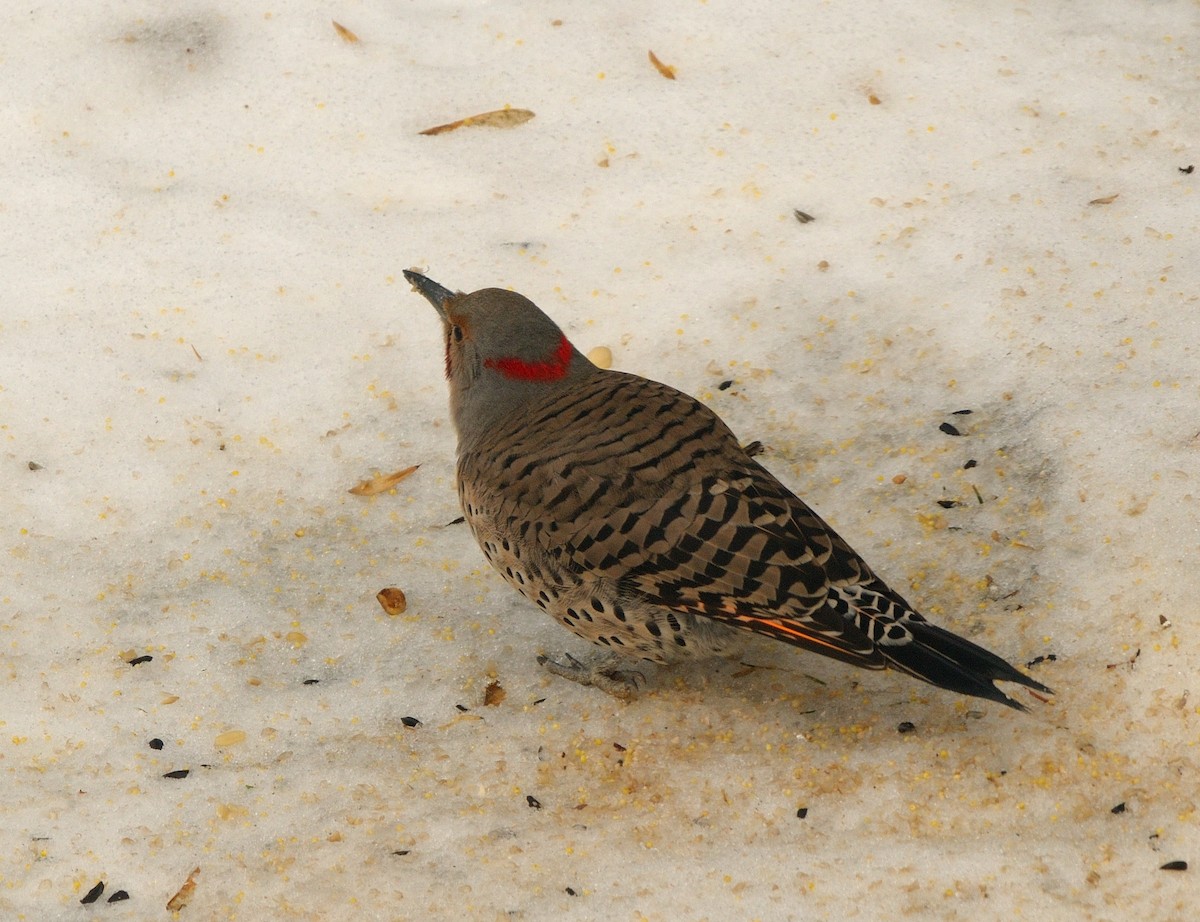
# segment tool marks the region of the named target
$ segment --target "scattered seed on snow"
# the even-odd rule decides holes
[[[387,615],[395,617],[406,612],[407,604],[405,593],[397,587],[386,587],[378,592],[376,598]]]
[[[1188,862],[1184,860],[1172,860],[1160,866],[1160,870],[1177,871],[1186,871],[1188,868]]]

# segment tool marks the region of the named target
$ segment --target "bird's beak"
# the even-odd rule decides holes
[[[414,289],[423,295],[435,308],[443,320],[448,320],[447,309],[447,302],[454,297],[454,293],[428,278],[414,271],[404,270],[403,275],[412,285]]]

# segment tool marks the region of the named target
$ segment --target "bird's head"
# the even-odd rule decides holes
[[[517,413],[533,399],[540,399],[598,370],[574,348],[560,328],[529,299],[508,290],[489,288],[467,294],[453,292],[420,274],[405,270],[405,278],[434,306],[443,322],[446,376],[450,387],[451,412],[459,436],[460,446],[511,414]]]

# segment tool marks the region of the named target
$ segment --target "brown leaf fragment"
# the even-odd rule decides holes
[[[1099,205],[1107,205],[1112,203],[1119,197],[1119,193],[1094,199],[1088,202],[1088,205],[1092,206]]]
[[[336,21],[331,21],[333,26],[342,39],[351,44],[355,44],[359,43],[360,39],[355,33]]]
[[[486,687],[484,693],[484,706],[497,706],[505,700],[507,693],[498,681],[492,680]]]
[[[479,126],[499,128],[511,128],[521,125],[534,117],[535,113],[530,110],[507,107],[479,114],[424,130],[418,133],[425,136],[433,136],[466,127]]]
[[[193,894],[196,885],[195,880],[196,876],[200,873],[200,868],[196,867],[189,875],[186,881],[169,901],[166,905],[166,909],[173,912],[181,910],[187,905]]]
[[[386,614],[390,616],[397,616],[405,612],[407,605],[405,593],[397,587],[386,587],[378,592],[376,597]]]
[[[418,470],[419,465],[413,465],[402,470],[386,475],[382,474],[361,482],[347,491],[353,495],[364,496],[373,496],[388,490]]]
[[[664,64],[651,49],[647,54],[650,62],[664,78],[671,80],[676,80],[676,67]]]

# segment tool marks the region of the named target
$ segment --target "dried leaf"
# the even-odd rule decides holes
[[[648,53],[649,60],[652,64],[664,78],[671,80],[676,80],[676,67],[664,64],[655,54],[651,49]]]
[[[505,700],[507,693],[498,681],[493,680],[486,686],[484,694],[484,706],[497,706]]]
[[[388,490],[418,470],[419,465],[414,465],[391,474],[381,475],[361,482],[349,490],[351,494],[361,496],[373,496]]]
[[[386,587],[378,592],[376,598],[385,612],[390,616],[397,616],[405,612],[407,605],[405,593],[397,587]]]
[[[360,39],[356,34],[336,21],[331,21],[336,31],[347,43],[354,44],[359,43]]]
[[[195,880],[196,876],[200,873],[200,868],[196,867],[189,875],[186,881],[166,905],[166,909],[173,912],[181,910],[187,905],[193,894],[196,885]]]
[[[1119,196],[1119,192],[1111,195],[1098,198],[1089,201],[1088,205],[1105,205],[1113,203]]]
[[[427,136],[437,135],[465,127],[479,126],[501,128],[513,128],[528,121],[534,117],[535,113],[526,109],[507,107],[479,114],[421,131],[419,134]]]

